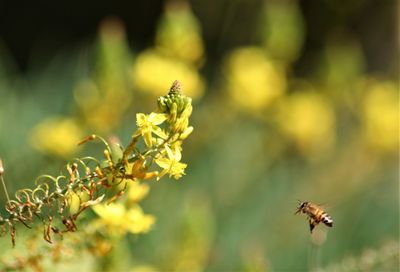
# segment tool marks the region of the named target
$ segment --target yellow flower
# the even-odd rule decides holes
[[[142,209],[138,206],[135,206],[127,211],[126,217],[128,230],[132,233],[136,234],[141,233],[147,233],[155,222],[155,217],[151,215],[147,215],[143,213]]]
[[[168,146],[165,146],[166,153],[168,158],[167,158],[160,156],[154,160],[156,161],[155,162],[163,169],[158,176],[157,179],[158,180],[163,176],[168,173],[171,178],[172,176],[176,179],[178,179],[184,175],[184,170],[187,166],[186,164],[182,163],[179,162],[181,158],[181,153],[179,149],[180,148],[175,148],[173,152]]]
[[[279,124],[281,128],[287,135],[293,139],[301,151],[315,155],[315,152],[319,152],[323,153],[325,149],[331,146],[335,139],[335,116],[332,107],[324,97],[315,93],[305,91],[301,92],[298,92],[282,101],[279,115]]]
[[[225,64],[225,74],[228,90],[231,97],[236,106],[247,111],[259,111],[268,106],[285,92],[286,86],[286,79],[283,69],[278,65],[269,59],[261,48],[253,47],[249,47],[236,50],[230,54]]]
[[[62,157],[67,158],[74,154],[77,150],[77,143],[82,139],[82,133],[80,128],[73,119],[65,118],[50,118],[37,125],[33,130],[30,139],[33,147],[41,151]]]
[[[366,139],[369,144],[379,150],[389,152],[396,152],[398,149],[399,137],[398,139],[399,127],[399,102],[395,84],[391,82],[371,82],[368,92],[363,103],[363,119]]]
[[[143,199],[148,193],[150,189],[149,185],[148,184],[144,184],[137,182],[130,182],[129,185],[128,193],[128,197],[129,201],[136,203]]]
[[[93,207],[94,212],[100,217],[99,222],[101,225],[106,226],[111,234],[118,235],[124,235],[127,231],[135,234],[148,232],[155,221],[155,219],[152,215],[148,215],[144,214],[141,208],[137,205],[127,210],[125,206],[119,203],[111,203],[107,205],[103,204],[97,205]]]
[[[126,233],[126,226],[125,228],[126,220],[126,211],[125,206],[119,203],[111,203],[107,205],[105,204],[101,204],[91,207],[94,211],[100,218],[99,222],[103,225],[107,227],[113,234],[122,235]]]
[[[136,121],[138,128],[139,126],[140,133],[143,137],[146,145],[150,148],[153,144],[153,142],[152,133],[153,133],[165,140],[167,136],[164,132],[158,125],[162,124],[167,118],[168,117],[164,114],[158,113],[151,113],[148,115],[146,115],[142,113],[138,113],[137,115],[136,113]]]
[[[172,143],[170,147],[168,146],[165,147],[167,153],[169,158],[174,158],[178,161],[180,161],[182,157],[181,150],[182,152],[182,142],[178,141],[173,143]]]
[[[184,82],[185,94],[195,99],[201,97],[204,91],[204,81],[196,69],[191,65],[183,62],[171,57],[166,56],[154,50],[146,50],[138,55],[136,62],[132,70],[132,75],[134,83],[140,90],[148,92],[158,97],[165,94],[166,90],[165,86],[169,86],[174,80],[179,79]]]

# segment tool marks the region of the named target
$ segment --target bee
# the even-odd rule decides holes
[[[331,227],[333,226],[333,220],[330,215],[329,215],[319,206],[313,203],[309,202],[300,202],[296,212],[294,213],[297,214],[300,212],[304,213],[308,216],[309,220],[310,230],[311,234],[313,230],[320,222],[323,222],[326,226]]]

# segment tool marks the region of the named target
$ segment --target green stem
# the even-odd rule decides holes
[[[4,191],[6,196],[7,202],[10,202],[10,200],[6,186],[3,176],[4,175],[0,175],[0,177],[3,187]]]

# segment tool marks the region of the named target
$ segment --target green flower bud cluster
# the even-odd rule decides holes
[[[168,114],[168,122],[171,126],[171,130],[173,133],[184,134],[189,134],[193,128],[190,128],[188,132],[189,118],[192,112],[192,99],[186,96],[181,93],[181,87],[179,81],[174,81],[168,95],[160,97],[158,100],[158,105],[160,112]]]
[[[162,113],[165,113],[177,116],[181,114],[188,106],[191,106],[192,99],[191,98],[186,96],[181,93],[181,87],[179,81],[175,80],[168,94],[169,95],[159,97],[158,101],[158,105],[159,109]]]

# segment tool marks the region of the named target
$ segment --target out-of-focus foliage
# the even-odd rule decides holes
[[[80,152],[69,145],[76,136],[94,132],[122,135],[120,140],[129,139],[138,109],[152,109],[155,105],[150,103],[175,79],[181,80],[185,93],[195,98],[194,125],[197,129],[185,146],[189,168],[175,163],[181,154],[179,148],[171,148],[157,164],[174,176],[184,169],[186,174],[180,183],[144,183],[133,191],[127,190],[129,206],[106,206],[99,208],[99,227],[129,234],[127,240],[116,239],[112,245],[97,240],[91,241],[93,253],[108,253],[100,258],[89,255],[76,256],[64,250],[70,261],[61,264],[62,269],[73,270],[79,262],[89,269],[142,271],[399,271],[399,160],[399,93],[397,52],[391,52],[393,65],[384,70],[374,67],[366,43],[377,44],[374,29],[364,29],[362,39],[353,33],[358,26],[348,24],[351,18],[359,18],[368,8],[368,1],[343,2],[323,1],[337,17],[321,18],[320,13],[306,14],[297,0],[257,2],[259,9],[254,9],[257,25],[246,26],[250,20],[241,9],[232,17],[241,1],[228,1],[225,14],[212,15],[214,3],[203,1],[210,18],[220,17],[227,25],[213,25],[213,33],[220,29],[218,40],[208,35],[210,22],[198,20],[188,3],[168,3],[155,31],[154,44],[140,51],[128,49],[122,21],[107,20],[101,24],[96,44],[78,52],[68,52],[58,57],[44,71],[29,71],[27,78],[13,74],[9,55],[1,50],[0,72],[0,154],[6,165],[9,191],[29,184],[24,182],[46,169],[58,169],[64,158]],[[321,203],[334,220],[333,228],[318,226],[310,237],[307,218],[293,215],[298,199]],[[250,33],[254,40],[232,47],[226,45],[226,30],[233,19],[245,24],[247,33],[236,32],[232,39]],[[139,116],[143,134],[158,133],[153,127],[159,120],[153,116]],[[136,236],[129,223],[139,217],[145,219],[139,229],[147,235]],[[374,60],[387,57],[385,41],[379,42],[379,49],[374,54]],[[137,201],[157,219],[146,217],[136,205]],[[322,37],[315,37],[316,30],[327,28]],[[209,55],[208,51],[225,52],[221,55]],[[0,240],[2,248],[7,248],[9,242]],[[199,1],[193,1],[193,7],[199,6]],[[310,40],[317,41],[310,49]],[[214,45],[224,50],[213,50]]]
[[[81,80],[74,90],[74,97],[82,119],[88,128],[101,132],[109,132],[119,126],[124,114],[130,105],[132,97],[129,81],[127,75],[131,59],[129,50],[127,46],[125,34],[122,22],[116,19],[110,19],[103,22],[100,28],[95,71],[86,78]]]
[[[304,24],[300,10],[296,1],[265,1],[260,20],[260,34],[263,46],[267,51],[269,55],[286,63],[296,60],[299,56],[302,46],[304,38]]]

